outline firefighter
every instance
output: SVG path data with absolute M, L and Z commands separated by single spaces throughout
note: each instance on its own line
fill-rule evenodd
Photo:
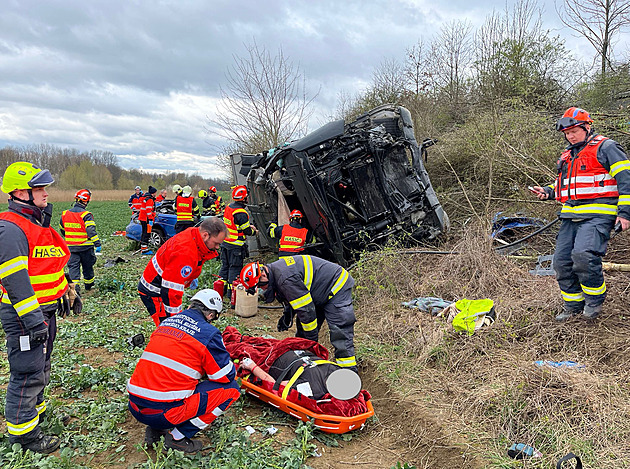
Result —
M 165 200 L 167 195 L 167 191 L 166 189 L 162 189 L 160 192 L 160 194 L 155 198 L 155 202 L 156 204 L 160 204 Z
M 70 249 L 70 258 L 68 262 L 68 269 L 71 281 L 75 286 L 76 291 L 79 291 L 79 283 L 81 279 L 81 272 L 83 272 L 84 286 L 86 291 L 91 289 L 94 285 L 94 266 L 96 262 L 96 252 L 101 252 L 101 242 L 97 234 L 95 221 L 92 213 L 86 210 L 87 206 L 91 199 L 91 192 L 87 189 L 81 189 L 75 193 L 75 204 L 68 210 L 63 211 L 60 222 L 60 231 Z
M 0 280 L 1 284 L 0 319 L 5 333 L 10 375 L 6 393 L 5 416 L 10 444 L 18 443 L 25 449 L 46 454 L 56 450 L 60 444 L 59 437 L 42 434 L 40 422 L 46 409 L 44 390 L 50 379 L 50 358 L 56 333 L 56 311 L 65 316 L 69 308 L 67 301 L 62 301 L 68 286 L 63 270 L 71 254 L 64 240 L 50 225 L 53 205 L 47 203 L 46 187 L 54 182 L 50 173 L 28 162 L 17 162 L 10 165 L 5 171 L 0 189 L 10 195 L 8 210 L 0 214 Z
M 290 256 L 301 253 L 304 249 L 304 245 L 312 242 L 312 233 L 306 228 L 302 226 L 302 222 L 303 214 L 298 210 L 293 210 L 289 216 L 290 224 L 278 226 L 274 223 L 270 224 L 269 229 L 269 236 L 274 239 L 279 239 L 279 257 Z
M 246 236 L 251 236 L 257 233 L 256 227 L 250 223 L 249 214 L 245 209 L 247 202 L 248 191 L 246 187 L 242 185 L 237 185 L 232 190 L 232 196 L 233 202 L 225 209 L 223 219 L 228 231 L 228 234 L 221 247 L 221 267 L 219 275 L 226 283 L 225 294 L 228 298 L 231 296 L 232 282 L 238 277 L 243 265 L 244 258 L 247 257 L 248 253 L 246 242 Z
M 175 225 L 175 232 L 178 233 L 190 227 L 193 227 L 195 223 L 195 218 L 199 217 L 199 208 L 192 194 L 192 188 L 188 185 L 182 188 L 181 193 L 176 196 L 175 201 L 175 205 L 177 216 L 177 221 Z
M 164 447 L 189 453 L 197 452 L 203 448 L 201 441 L 192 439 L 196 433 L 206 428 L 240 397 L 240 388 L 236 380 L 235 368 L 226 349 L 220 331 L 210 323 L 219 317 L 223 306 L 221 296 L 214 290 L 207 289 L 197 292 L 191 299 L 189 308 L 163 321 L 153 333 L 145 350 L 139 360 L 127 386 L 129 394 L 129 410 L 136 419 L 147 426 L 145 432 L 145 442 L 150 445 L 164 437 Z
M 212 210 L 214 206 L 214 202 L 209 195 L 207 191 L 203 190 L 198 191 L 198 196 L 202 201 L 202 207 L 205 214 L 206 209 L 207 210 Z
M 129 199 L 128 204 L 132 211 L 132 216 L 138 216 L 141 210 L 143 193 L 140 186 L 136 186 L 134 194 L 131 195 Z
M 182 299 L 184 291 L 200 275 L 204 263 L 208 260 L 218 257 L 217 250 L 227 235 L 227 230 L 224 222 L 214 216 L 204 220 L 199 226 L 176 234 L 160 247 L 146 267 L 140 280 L 138 286 L 140 297 L 156 325 L 166 318 L 176 314 L 181 311 Z
M 173 191 L 175 195 L 175 198 L 182 193 L 182 187 L 178 184 L 174 184 L 172 188 Z
M 356 361 L 353 342 L 355 317 L 352 302 L 352 289 L 354 281 L 347 271 L 338 265 L 314 256 L 299 255 L 291 257 L 285 257 L 266 265 L 261 265 L 257 262 L 246 264 L 240 275 L 240 280 L 251 293 L 258 287 L 264 290 L 266 303 L 276 299 L 284 305 L 284 313 L 278 323 L 278 331 L 288 330 L 292 326 L 293 316 L 297 315 L 296 336 L 318 342 L 319 331 L 323 322 L 327 321 L 330 333 L 330 340 L 335 349 L 335 358 L 338 365 L 349 368 L 356 372 Z
M 558 176 L 554 184 L 545 187 L 537 186 L 531 188 L 541 200 L 554 198 L 563 204 L 560 212 L 561 226 L 557 237 L 553 263 L 564 304 L 564 310 L 554 318 L 560 323 L 578 315 L 583 319 L 595 319 L 600 315 L 606 294 L 606 288 L 602 267 L 602 258 L 605 254 L 612 229 L 625 230 L 630 226 L 630 162 L 625 152 L 618 143 L 594 132 L 590 114 L 582 109 L 571 106 L 556 123 L 556 130 L 563 132 L 568 145 L 557 162 Z
M 150 235 L 155 218 L 155 205 L 156 199 L 154 194 L 158 191 L 153 186 L 149 186 L 148 192 L 142 199 L 142 206 L 140 214 L 138 218 L 142 226 L 141 247 L 141 255 L 151 255 L 154 253 L 148 247 Z

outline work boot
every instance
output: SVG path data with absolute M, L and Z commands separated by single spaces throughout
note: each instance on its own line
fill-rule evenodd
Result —
M 594 306 L 592 306 L 586 305 L 583 312 L 582 311 L 581 317 L 582 319 L 591 320 L 596 319 L 600 314 L 602 310 L 602 305 Z
M 48 454 L 53 452 L 59 448 L 60 444 L 60 440 L 57 436 L 51 435 L 45 435 L 41 432 L 34 441 L 27 443 L 20 444 L 24 450 L 30 450 L 34 452 L 44 454 Z
M 159 442 L 161 437 L 168 435 L 168 430 L 157 429 L 147 425 L 145 432 L 145 442 L 149 445 Z
M 193 453 L 197 452 L 201 450 L 203 446 L 202 442 L 200 440 L 196 440 L 190 439 L 186 437 L 180 440 L 175 440 L 169 431 L 164 437 L 164 447 L 184 452 L 185 453 Z
M 581 311 L 570 310 L 565 308 L 562 312 L 555 316 L 555 321 L 558 322 L 565 322 L 575 316 L 581 313 Z

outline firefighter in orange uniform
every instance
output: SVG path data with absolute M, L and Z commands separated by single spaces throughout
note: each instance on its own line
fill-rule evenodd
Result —
M 247 189 L 243 184 L 232 188 L 232 198 L 234 202 L 228 205 L 224 212 L 223 219 L 228 231 L 228 234 L 221 247 L 221 261 L 222 265 L 219 274 L 222 279 L 226 282 L 225 294 L 228 298 L 231 296 L 232 282 L 238 277 L 243 266 L 244 259 L 248 254 L 246 242 L 246 236 L 251 236 L 258 232 L 256 227 L 250 224 L 249 215 L 245 209 L 248 195 Z
M 60 224 L 60 230 L 69 248 L 71 255 L 68 264 L 68 269 L 71 281 L 75 284 L 78 292 L 81 278 L 81 270 L 83 273 L 85 290 L 90 290 L 94 284 L 94 266 L 96 262 L 96 252 L 101 252 L 101 242 L 97 234 L 95 221 L 93 215 L 86 208 L 91 199 L 91 192 L 87 189 L 80 189 L 75 195 L 75 205 L 62 213 Z
M 200 225 L 176 234 L 160 247 L 146 267 L 140 280 L 138 286 L 140 297 L 156 325 L 160 324 L 164 319 L 180 312 L 184 290 L 200 275 L 204 263 L 208 260 L 218 257 L 217 250 L 227 235 L 226 225 L 219 218 L 211 217 L 204 220 Z
M 182 188 L 182 192 L 176 196 L 175 203 L 177 217 L 177 221 L 175 225 L 175 232 L 178 233 L 190 227 L 194 226 L 196 217 L 200 217 L 199 208 L 192 194 L 192 188 L 188 185 Z
M 166 198 L 167 194 L 167 189 L 162 189 L 160 192 L 160 193 L 155 199 L 156 204 L 162 203 Z
M 155 218 L 155 204 L 156 200 L 154 195 L 158 190 L 152 186 L 149 185 L 148 192 L 142 200 L 142 206 L 138 220 L 139 220 L 142 226 L 141 247 L 141 255 L 152 255 L 153 251 L 149 250 L 148 244 L 151 231 Z
M 215 290 L 206 289 L 198 292 L 191 298 L 189 308 L 172 317 L 165 319 L 155 330 L 132 375 L 127 387 L 129 394 L 129 410 L 137 420 L 147 425 L 145 432 L 145 443 L 150 444 L 156 443 L 163 437 L 165 447 L 193 454 L 203 448 L 202 441 L 192 439 L 195 434 L 206 428 L 240 396 L 240 389 L 236 379 L 235 368 L 226 349 L 220 331 L 210 323 L 219 317 L 222 310 L 222 299 Z
M 278 226 L 274 223 L 270 224 L 269 229 L 270 238 L 279 239 L 279 257 L 296 255 L 304 252 L 304 245 L 312 242 L 312 234 L 307 228 L 303 227 L 301 223 L 303 216 L 299 210 L 293 210 L 290 214 L 289 218 L 290 224 Z
M 26 162 L 16 162 L 7 167 L 2 180 L 1 191 L 10 195 L 8 211 L 0 213 L 0 280 L 1 284 L 0 319 L 5 333 L 10 375 L 6 393 L 5 416 L 10 444 L 19 443 L 22 448 L 45 454 L 55 451 L 60 446 L 60 439 L 56 436 L 45 435 L 40 429 L 40 420 L 45 412 L 44 389 L 50 379 L 50 358 L 56 333 L 56 311 L 66 315 L 69 309 L 67 301 L 61 301 L 69 287 L 63 271 L 71 254 L 64 240 L 50 225 L 53 205 L 47 203 L 48 194 L 45 187 L 55 182 L 50 173 Z

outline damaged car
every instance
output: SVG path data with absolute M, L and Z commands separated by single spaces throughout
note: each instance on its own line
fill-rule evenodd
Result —
M 369 247 L 383 244 L 391 237 L 398 237 L 410 243 L 433 239 L 448 230 L 449 221 L 434 191 L 422 161 L 428 147 L 434 144 L 435 140 L 427 139 L 420 146 L 416 141 L 410 112 L 404 106 L 384 105 L 367 112 L 349 124 L 341 120 L 329 123 L 301 139 L 257 155 L 231 154 L 236 183 L 241 183 L 244 179 L 249 191 L 249 209 L 254 223 L 260 230 L 261 242 L 269 247 L 275 246 L 275 240 L 270 238 L 266 228 L 272 223 L 287 224 L 289 212 L 298 208 L 304 215 L 303 224 L 313 232 L 316 241 L 305 251 L 347 266 L 356 260 L 357 253 Z

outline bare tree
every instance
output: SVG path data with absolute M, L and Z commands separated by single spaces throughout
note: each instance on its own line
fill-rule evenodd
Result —
M 472 27 L 469 22 L 453 21 L 442 26 L 438 39 L 434 43 L 434 56 L 436 60 L 436 77 L 439 87 L 447 96 L 451 104 L 455 106 L 461 103 L 467 70 L 472 60 L 472 40 L 471 35 Z
M 254 44 L 246 45 L 247 53 L 245 57 L 234 56 L 234 64 L 226 73 L 227 84 L 220 89 L 222 99 L 217 108 L 217 118 L 209 120 L 218 130 L 209 130 L 229 141 L 228 145 L 223 149 L 224 153 L 235 151 L 257 153 L 304 135 L 312 112 L 311 105 L 318 93 L 309 97 L 306 91 L 305 78 L 301 70 L 286 57 L 280 48 L 274 57 L 266 49 Z
M 602 77 L 612 68 L 613 48 L 615 36 L 630 23 L 630 0 L 575 0 L 563 0 L 560 5 L 556 4 L 556 9 L 561 20 L 564 24 L 588 40 L 595 49 L 600 61 L 600 70 Z

